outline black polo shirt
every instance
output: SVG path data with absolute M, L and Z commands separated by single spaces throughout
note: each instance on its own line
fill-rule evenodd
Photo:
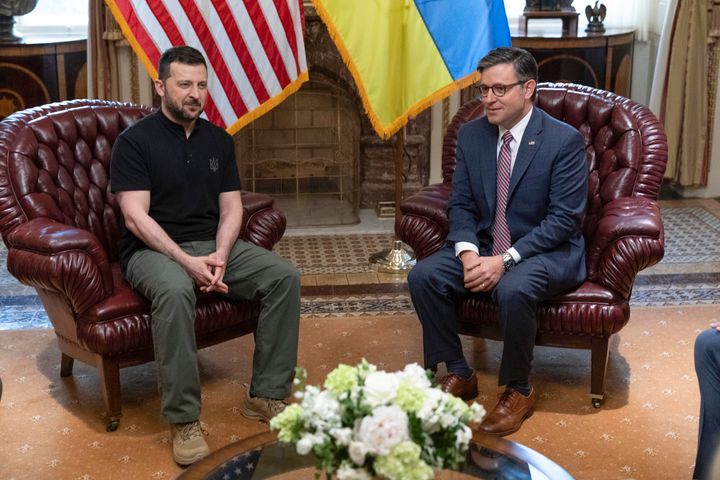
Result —
M 160 109 L 125 130 L 117 139 L 112 149 L 110 172 L 111 188 L 113 192 L 142 190 L 150 191 L 149 214 L 175 242 L 211 240 L 215 238 L 219 219 L 219 193 L 241 189 L 234 153 L 233 138 L 220 128 L 200 117 L 188 139 L 182 126 L 169 120 Z M 143 242 L 126 229 L 119 243 L 121 265 L 125 268 L 134 251 L 144 246 Z

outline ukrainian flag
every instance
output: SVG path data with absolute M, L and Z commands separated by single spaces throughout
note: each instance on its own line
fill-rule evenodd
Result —
M 408 120 L 429 106 L 460 88 L 470 85 L 480 78 L 476 70 L 479 60 L 493 48 L 511 45 L 511 39 L 503 0 L 313 0 L 316 10 L 324 22 L 355 80 L 371 123 L 381 137 L 388 138 L 400 129 Z

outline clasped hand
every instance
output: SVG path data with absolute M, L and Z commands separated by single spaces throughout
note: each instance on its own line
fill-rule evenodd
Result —
M 482 257 L 472 251 L 461 252 L 460 259 L 463 265 L 464 277 L 464 287 L 473 292 L 487 292 L 492 291 L 504 273 L 504 263 L 501 255 L 486 257 Z
M 228 287 L 223 281 L 226 266 L 225 261 L 219 258 L 215 251 L 209 255 L 197 257 L 190 256 L 186 262 L 185 269 L 199 288 L 201 292 L 208 293 L 213 291 L 224 294 L 228 292 Z

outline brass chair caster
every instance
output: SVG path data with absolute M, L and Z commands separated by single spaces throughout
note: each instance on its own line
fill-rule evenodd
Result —
M 117 430 L 119 426 L 119 419 L 115 418 L 109 420 L 106 425 L 106 432 L 112 432 Z

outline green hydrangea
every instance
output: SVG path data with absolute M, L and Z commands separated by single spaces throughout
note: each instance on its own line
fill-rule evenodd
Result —
M 292 442 L 297 441 L 300 437 L 300 433 L 303 427 L 302 413 L 303 413 L 302 407 L 298 404 L 290 404 L 281 413 L 271 419 L 270 423 L 271 429 L 279 430 L 278 435 L 278 440 L 285 442 Z
M 421 409 L 425 400 L 425 394 L 423 390 L 415 387 L 407 383 L 402 382 L 397 391 L 396 398 L 394 403 L 406 412 L 416 412 Z
M 458 397 L 450 396 L 447 402 L 447 410 L 458 413 L 458 417 L 466 416 L 470 413 L 470 409 L 468 406 L 463 400 Z
M 339 366 L 329 373 L 325 381 L 324 386 L 327 389 L 338 395 L 344 392 L 348 392 L 358 385 L 358 373 L 356 368 L 341 363 Z
M 395 446 L 387 456 L 378 456 L 374 463 L 374 468 L 376 473 L 391 480 L 430 480 L 434 478 L 433 469 L 420 459 L 421 447 L 410 441 L 405 441 Z

